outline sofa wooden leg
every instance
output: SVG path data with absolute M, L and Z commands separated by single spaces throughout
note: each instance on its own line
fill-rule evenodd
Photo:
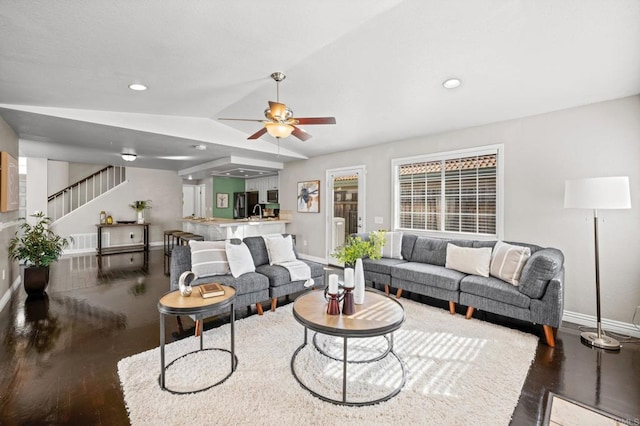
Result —
M 256 307 L 258 315 L 263 315 L 263 308 L 261 304 L 260 303 L 256 303 Z
M 455 302 L 449 301 L 449 310 L 451 315 L 454 315 L 456 313 L 455 310 L 456 305 Z
M 466 313 L 465 317 L 466 319 L 470 319 L 472 316 L 476 308 L 469 306 Z
M 389 284 L 385 284 L 384 290 L 386 295 L 388 296 L 390 293 L 390 291 Z
M 277 305 L 277 297 L 276 299 L 275 297 L 271 299 L 271 311 L 274 312 L 275 312 Z
M 543 328 L 546 342 L 549 347 L 555 347 L 555 329 L 549 325 L 543 325 Z
M 396 294 L 396 298 L 399 299 L 401 297 L 403 290 L 402 288 L 398 288 Z

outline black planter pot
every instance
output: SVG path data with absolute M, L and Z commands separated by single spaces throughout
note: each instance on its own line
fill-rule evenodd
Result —
M 24 267 L 23 274 L 23 285 L 25 290 L 28 295 L 42 295 L 47 287 L 49 280 L 49 266 L 44 267 Z

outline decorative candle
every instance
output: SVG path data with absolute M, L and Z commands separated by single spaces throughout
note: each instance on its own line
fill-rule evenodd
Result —
M 354 269 L 350 268 L 345 268 L 344 271 L 344 287 L 347 288 L 353 288 L 354 286 Z
M 337 294 L 338 292 L 338 277 L 336 274 L 332 274 L 328 276 L 330 277 L 329 278 L 328 293 L 333 294 Z

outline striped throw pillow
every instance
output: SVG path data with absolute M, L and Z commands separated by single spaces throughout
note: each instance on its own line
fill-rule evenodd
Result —
M 199 277 L 203 277 L 219 275 L 226 275 L 230 273 L 229 265 L 225 248 L 225 241 L 189 241 L 191 252 L 191 270 Z
M 524 266 L 531 254 L 530 248 L 508 244 L 498 240 L 492 252 L 492 257 L 490 269 L 490 275 L 516 286 L 519 285 L 520 277 Z

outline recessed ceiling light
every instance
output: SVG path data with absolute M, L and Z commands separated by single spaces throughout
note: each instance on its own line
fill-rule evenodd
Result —
M 231 174 L 228 172 L 224 174 L 229 175 Z
M 131 90 L 138 91 L 142 91 L 147 90 L 147 86 L 143 85 L 145 84 L 137 83 L 133 83 L 128 86 Z
M 446 80 L 442 83 L 443 87 L 444 87 L 448 89 L 453 89 L 459 87 L 461 84 L 461 80 L 456 78 L 451 78 Z
M 200 144 L 196 145 L 194 145 L 193 148 L 197 150 L 203 151 L 207 149 L 208 148 L 204 145 Z
M 121 156 L 124 161 L 130 161 L 128 162 L 135 161 L 137 157 L 137 156 L 135 153 L 122 152 Z
M 247 177 L 250 175 L 246 174 L 243 176 Z
M 189 175 L 188 178 L 188 180 L 192 180 L 192 175 Z

